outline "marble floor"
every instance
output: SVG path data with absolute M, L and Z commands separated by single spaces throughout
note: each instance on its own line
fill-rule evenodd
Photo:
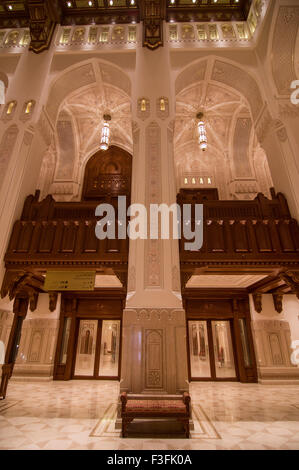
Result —
M 99 381 L 78 381 L 65 382 L 11 382 L 9 386 L 7 400 L 0 402 L 0 449 L 90 449 L 129 450 L 136 449 L 145 450 L 236 449 L 272 449 L 299 450 L 299 385 L 270 385 L 227 383 L 191 383 L 190 388 L 192 402 L 200 405 L 216 430 L 219 437 L 206 439 L 160 438 L 123 438 L 90 437 L 92 431 L 99 421 L 108 400 L 116 402 L 119 388 L 119 382 Z

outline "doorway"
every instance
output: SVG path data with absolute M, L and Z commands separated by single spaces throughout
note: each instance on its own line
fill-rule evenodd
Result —
M 188 327 L 189 350 L 190 366 L 190 372 L 191 380 L 202 380 L 219 381 L 223 380 L 230 381 L 234 381 L 238 380 L 238 375 L 236 365 L 237 364 L 235 346 L 235 341 L 232 320 L 188 320 Z
M 75 348 L 72 375 L 73 379 L 110 379 L 119 377 L 120 334 L 121 328 L 121 321 L 116 319 L 103 320 L 101 319 L 95 319 L 77 318 Z

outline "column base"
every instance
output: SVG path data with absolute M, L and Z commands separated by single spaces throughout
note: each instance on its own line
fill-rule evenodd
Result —
M 134 394 L 159 395 L 180 395 L 189 389 L 187 366 L 186 329 L 185 311 L 183 309 L 132 308 L 123 310 L 123 341 L 121 378 L 120 391 Z
M 278 385 L 286 384 L 290 385 L 294 384 L 299 385 L 299 368 L 294 366 L 292 367 L 258 367 L 258 375 L 259 379 L 258 380 L 260 384 L 267 384 L 271 385 L 280 384 Z

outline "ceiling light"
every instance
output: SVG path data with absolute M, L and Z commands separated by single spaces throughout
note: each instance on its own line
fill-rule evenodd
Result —
M 11 10 L 13 9 L 13 6 L 12 5 L 8 5 L 8 9 Z
M 108 114 L 104 114 L 103 118 L 104 120 L 101 136 L 100 149 L 103 150 L 108 150 L 110 141 L 110 128 L 109 121 L 111 121 L 111 116 Z
M 205 151 L 207 148 L 207 138 L 205 124 L 203 119 L 203 115 L 204 116 L 202 112 L 199 112 L 196 117 L 197 117 L 198 121 L 198 128 L 199 142 L 199 146 L 202 151 Z

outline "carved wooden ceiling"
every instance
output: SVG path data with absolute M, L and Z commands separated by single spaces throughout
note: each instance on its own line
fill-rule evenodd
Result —
M 205 21 L 230 21 L 234 20 L 245 21 L 248 15 L 252 0 L 0 0 L 0 28 L 7 28 L 30 27 L 31 39 L 31 50 L 38 52 L 48 48 L 56 22 L 63 25 L 84 24 L 103 24 L 136 23 L 143 21 L 144 27 L 144 45 L 153 49 L 163 44 L 162 31 L 162 21 L 176 22 Z

